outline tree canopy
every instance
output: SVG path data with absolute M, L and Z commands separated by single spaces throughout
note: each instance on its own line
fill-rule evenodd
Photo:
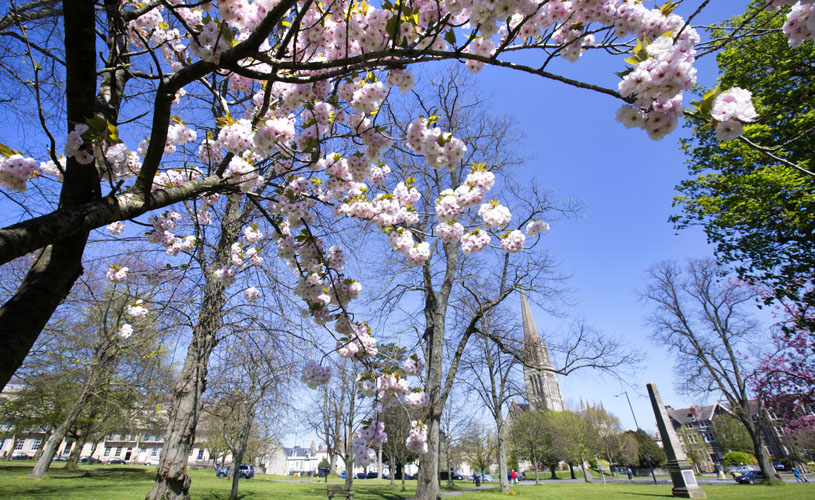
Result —
M 702 225 L 709 241 L 715 245 L 718 261 L 736 268 L 742 279 L 766 285 L 772 292 L 767 298 L 789 298 L 806 306 L 815 304 L 811 281 L 815 268 L 815 217 L 811 208 L 815 200 L 815 176 L 813 172 L 815 153 L 815 95 L 811 83 L 815 78 L 815 45 L 808 43 L 792 48 L 781 29 L 786 19 L 778 12 L 764 11 L 767 2 L 760 0 L 750 3 L 745 13 L 717 25 L 711 35 L 728 42 L 716 57 L 721 73 L 718 84 L 720 88 L 740 87 L 752 90 L 758 119 L 744 126 L 743 140 L 720 142 L 706 121 L 689 122 L 691 137 L 682 141 L 691 178 L 682 182 L 674 204 L 683 210 L 672 218 L 678 227 Z M 730 36 L 737 25 L 748 28 L 738 36 Z

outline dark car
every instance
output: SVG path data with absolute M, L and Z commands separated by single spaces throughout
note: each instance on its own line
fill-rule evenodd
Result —
M 127 463 L 123 460 L 119 458 L 115 458 L 111 459 L 106 463 L 111 464 L 125 464 Z
M 776 471 L 781 471 L 785 470 L 785 466 L 783 463 L 779 462 L 774 462 L 773 465 Z
M 216 468 L 216 477 L 228 477 L 230 471 L 230 467 L 225 466 L 223 467 Z
M 752 484 L 763 481 L 764 477 L 761 471 L 755 470 L 751 470 L 735 477 L 736 482 L 742 484 Z M 776 474 L 775 475 L 776 478 L 780 479 L 780 475 Z
M 254 478 L 255 470 L 254 466 L 247 464 L 241 464 L 239 468 L 238 475 L 239 473 L 239 478 L 250 479 Z
M 367 479 L 368 476 L 366 472 L 355 473 L 354 479 Z
M 378 477 L 378 473 L 376 472 L 368 472 L 367 475 L 367 479 L 375 479 Z
M 11 460 L 30 460 L 32 457 L 23 453 L 13 453 L 11 457 Z
M 97 459 L 97 458 L 85 456 L 86 457 L 80 457 L 79 462 L 82 463 L 101 463 L 101 460 Z
M 454 470 L 450 470 L 452 471 L 440 471 L 439 476 L 440 480 L 448 480 L 448 477 L 453 480 L 464 480 L 464 477 L 460 474 Z

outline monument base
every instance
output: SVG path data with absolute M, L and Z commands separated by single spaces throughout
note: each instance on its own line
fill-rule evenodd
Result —
M 676 497 L 689 498 L 707 498 L 705 493 L 698 484 L 695 477 L 691 463 L 684 460 L 680 461 L 669 460 L 666 466 L 670 473 L 674 486 L 672 490 L 672 495 Z

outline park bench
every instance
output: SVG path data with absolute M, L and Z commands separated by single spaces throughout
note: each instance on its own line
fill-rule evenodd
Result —
M 327 485 L 327 496 L 329 500 L 332 500 L 334 496 L 343 497 L 349 500 L 353 500 L 353 490 L 348 488 L 344 485 Z

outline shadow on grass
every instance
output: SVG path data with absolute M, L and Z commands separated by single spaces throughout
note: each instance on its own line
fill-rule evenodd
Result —
M 91 470 L 65 471 L 53 471 L 49 470 L 49 476 L 55 480 L 68 479 L 78 479 L 115 480 L 125 480 L 129 481 L 136 480 L 152 480 L 155 476 L 155 471 L 141 468 L 118 468 L 99 468 Z
M 626 492 L 619 492 L 620 495 L 632 495 L 637 496 L 658 497 L 664 497 L 673 498 L 673 495 L 669 494 L 644 493 Z

